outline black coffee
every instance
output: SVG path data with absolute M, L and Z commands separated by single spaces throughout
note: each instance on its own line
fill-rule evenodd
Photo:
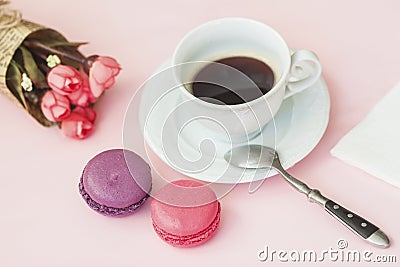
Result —
M 258 59 L 247 57 L 238 56 L 236 57 L 225 58 L 214 62 L 218 64 L 211 63 L 203 67 L 194 78 L 191 87 L 193 95 L 207 102 L 224 105 L 224 104 L 231 105 L 241 104 L 258 98 L 270 91 L 274 84 L 274 74 L 270 66 Z M 224 64 L 233 68 L 227 67 L 220 64 Z

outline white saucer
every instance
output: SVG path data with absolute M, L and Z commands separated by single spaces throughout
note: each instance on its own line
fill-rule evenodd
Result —
M 171 58 L 158 68 L 155 75 L 151 77 L 141 89 L 141 97 L 139 111 L 139 119 L 146 143 L 163 161 L 176 170 L 186 175 L 202 181 L 222 183 L 241 183 L 259 180 L 275 175 L 276 172 L 264 169 L 256 170 L 246 170 L 234 167 L 227 163 L 224 158 L 224 154 L 234 146 L 242 144 L 230 144 L 215 140 L 209 140 L 210 136 L 206 129 L 202 128 L 201 124 L 194 122 L 190 123 L 182 130 L 178 130 L 179 112 L 173 112 L 179 105 L 180 95 L 173 78 L 171 69 L 167 69 L 171 66 Z M 251 144 L 260 144 L 275 147 L 279 153 L 283 167 L 290 168 L 311 152 L 321 139 L 326 129 L 329 120 L 330 100 L 328 90 L 322 77 L 316 84 L 284 101 L 275 118 L 276 133 L 272 121 L 263 129 L 262 133 L 250 141 Z M 208 143 L 201 141 L 208 139 Z

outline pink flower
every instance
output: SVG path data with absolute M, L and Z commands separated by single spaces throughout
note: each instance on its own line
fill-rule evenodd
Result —
M 68 99 L 68 98 L 53 91 L 54 90 L 50 90 L 46 92 L 42 98 L 41 105 L 41 109 L 44 115 L 49 121 L 56 122 L 61 121 L 70 115 L 70 103 Z
M 89 105 L 91 103 L 95 103 L 96 99 L 93 95 L 90 89 L 88 80 L 83 78 L 83 82 L 81 88 L 76 91 L 71 93 L 67 96 L 73 105 L 85 107 Z
M 83 139 L 87 137 L 87 136 L 91 134 L 94 128 L 94 122 L 95 114 L 93 110 L 89 108 L 81 108 L 79 107 L 71 112 L 70 116 L 65 119 L 61 122 L 61 129 L 64 134 L 69 137 L 76 139 Z M 93 116 L 94 113 L 94 118 Z
M 120 66 L 116 60 L 110 57 L 100 56 L 95 59 L 90 68 L 89 73 L 89 81 L 91 90 L 93 94 L 96 98 L 102 94 L 104 90 L 109 89 L 115 82 L 114 78 L 118 75 L 121 69 Z
M 67 95 L 80 89 L 82 84 L 82 78 L 79 73 L 75 68 L 69 66 L 63 65 L 58 65 L 51 69 L 47 76 L 47 82 L 50 87 L 51 88 L 58 93 L 63 95 Z
M 96 118 L 96 114 L 95 111 L 91 108 L 87 107 L 77 107 L 72 111 L 75 113 L 85 117 L 90 121 L 91 121 L 93 124 Z

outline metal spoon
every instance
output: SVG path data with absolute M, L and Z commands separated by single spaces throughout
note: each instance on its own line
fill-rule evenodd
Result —
M 279 172 L 285 179 L 289 183 L 300 192 L 306 195 L 311 202 L 314 202 L 319 204 L 325 208 L 325 210 L 358 235 L 371 244 L 384 248 L 389 247 L 390 242 L 386 234 L 376 226 L 354 213 L 344 208 L 340 205 L 322 195 L 318 190 L 309 188 L 307 185 L 289 174 L 281 165 L 277 152 L 271 148 L 259 145 L 247 145 L 234 148 L 226 153 L 224 156 L 225 160 L 232 165 L 237 167 L 249 169 L 272 168 Z

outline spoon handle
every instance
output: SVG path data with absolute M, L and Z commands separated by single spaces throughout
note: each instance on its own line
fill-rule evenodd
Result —
M 285 170 L 282 167 L 279 162 L 274 162 L 274 167 L 285 179 L 288 182 L 296 189 L 300 192 L 306 195 L 311 202 L 314 202 L 319 204 L 325 208 L 325 210 L 347 227 L 368 242 L 374 245 L 385 248 L 390 246 L 390 242 L 386 234 L 377 227 L 360 216 L 346 209 L 340 205 L 322 195 L 318 190 L 310 188 L 304 183 L 291 175 Z
M 372 244 L 378 246 L 386 248 L 390 245 L 387 235 L 376 226 L 358 215 L 350 211 L 338 204 L 333 201 L 328 199 L 324 206 L 326 211 L 350 229 L 367 241 Z

